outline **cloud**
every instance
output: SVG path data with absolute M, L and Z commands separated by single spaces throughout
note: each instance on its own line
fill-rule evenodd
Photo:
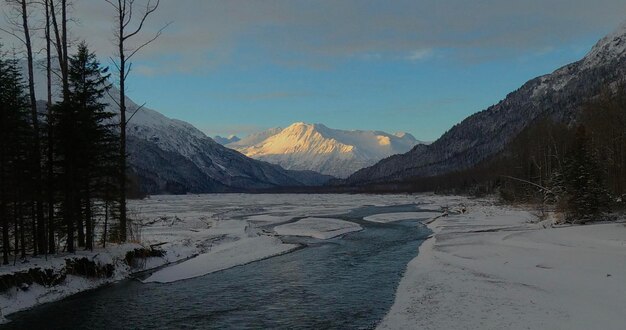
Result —
M 282 65 L 306 65 L 323 68 L 334 62 L 350 58 L 361 58 L 370 60 L 400 57 L 415 60 L 427 58 L 431 49 L 454 49 L 459 56 L 478 57 L 483 53 L 506 56 L 519 50 L 538 51 L 550 46 L 562 44 L 583 36 L 607 33 L 624 19 L 626 4 L 623 0 L 419 0 L 378 1 L 374 0 L 277 0 L 267 1 L 245 0 L 163 0 L 159 9 L 148 21 L 143 32 L 128 42 L 129 46 L 138 45 L 151 37 L 167 22 L 173 22 L 160 39 L 146 48 L 138 55 L 137 60 L 153 61 L 151 74 L 174 71 L 186 72 L 211 69 L 226 64 L 272 63 Z M 75 38 L 87 39 L 97 52 L 105 58 L 116 53 L 112 41 L 113 12 L 105 1 L 77 1 L 72 12 L 80 19 L 80 25 L 73 28 Z M 173 54 L 178 56 L 163 63 L 155 63 L 161 58 Z M 143 0 L 136 0 L 140 7 Z
M 421 50 L 416 50 L 410 53 L 406 58 L 407 60 L 412 61 L 419 61 L 427 59 L 431 57 L 433 53 L 433 49 L 419 49 Z

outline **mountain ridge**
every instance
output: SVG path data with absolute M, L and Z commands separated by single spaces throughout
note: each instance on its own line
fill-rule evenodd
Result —
M 170 118 L 157 111 L 138 105 L 126 96 L 127 112 L 132 116 L 127 126 L 128 170 L 138 179 L 141 192 L 150 194 L 173 193 L 198 193 L 255 191 L 280 187 L 314 186 L 323 184 L 333 177 L 309 171 L 298 171 L 286 170 L 277 165 L 249 158 L 242 154 L 219 144 L 188 122 Z M 113 86 L 102 101 L 108 104 L 109 111 L 117 113 L 114 99 L 119 98 L 119 91 Z M 36 75 L 36 95 L 40 97 L 46 94 L 45 74 L 39 70 Z M 45 111 L 45 102 L 42 102 L 42 110 Z M 117 116 L 113 120 L 118 121 Z
M 545 116 L 570 125 L 575 121 L 577 114 L 584 104 L 597 97 L 605 88 L 617 85 L 626 75 L 626 23 L 595 44 L 583 59 L 564 66 L 551 73 L 531 79 L 516 90 L 510 93 L 500 102 L 470 116 L 454 126 L 429 146 L 419 145 L 407 153 L 386 158 L 374 165 L 360 170 L 344 180 L 336 181 L 335 184 L 362 185 L 381 182 L 402 180 L 414 177 L 428 177 L 466 169 L 475 165 L 502 150 L 506 144 L 537 118 Z
M 225 145 L 250 157 L 272 163 L 278 164 L 287 169 L 310 170 L 337 177 L 346 177 L 361 168 L 372 164 L 381 159 L 390 155 L 408 151 L 416 144 L 421 143 L 408 133 L 389 134 L 381 131 L 345 130 L 332 129 L 322 124 L 309 124 L 302 122 L 297 122 L 285 128 L 275 128 L 258 134 L 238 142 Z

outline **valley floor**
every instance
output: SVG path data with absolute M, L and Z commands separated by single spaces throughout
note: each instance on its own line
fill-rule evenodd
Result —
M 129 213 L 134 222 L 134 236 L 141 244 L 110 245 L 107 249 L 99 248 L 93 251 L 78 251 L 74 254 L 65 254 L 46 257 L 31 258 L 26 262 L 17 261 L 16 265 L 0 266 L 0 277 L 24 274 L 30 284 L 10 287 L 0 291 L 0 324 L 4 321 L 3 317 L 39 305 L 59 300 L 75 294 L 134 276 L 140 272 L 152 271 L 142 282 L 166 283 L 192 278 L 296 250 L 298 245 L 283 243 L 273 227 L 282 227 L 281 235 L 307 236 L 325 239 L 362 229 L 354 223 L 332 218 L 332 215 L 343 214 L 359 206 L 370 205 L 385 206 L 416 203 L 417 197 L 408 195 L 280 195 L 279 199 L 273 195 L 217 194 L 213 195 L 157 196 L 129 203 Z M 112 265 L 114 269 L 113 276 L 105 278 L 91 278 L 69 275 L 57 285 L 47 286 L 31 283 L 29 271 L 37 269 L 50 269 L 56 274 L 64 274 L 67 260 L 86 258 L 99 265 Z M 148 248 L 153 245 L 165 252 L 164 257 L 153 257 L 143 260 L 137 265 L 129 266 L 125 260 L 126 253 L 139 248 Z M 313 221 L 310 216 L 331 217 Z
M 574 226 L 552 227 L 545 223 L 536 223 L 537 217 L 527 211 L 496 205 L 487 200 L 477 201 L 460 198 L 428 197 L 432 206 L 465 206 L 466 212 L 436 219 L 428 225 L 435 234 L 420 247 L 419 255 L 410 262 L 398 288 L 395 303 L 380 325 L 380 329 L 623 329 L 626 325 L 626 226 L 624 222 Z

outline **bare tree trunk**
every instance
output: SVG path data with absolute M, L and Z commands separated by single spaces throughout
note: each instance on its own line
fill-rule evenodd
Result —
M 122 37 L 119 43 L 119 50 L 120 62 L 119 66 L 120 76 L 120 97 L 119 101 L 120 115 L 120 143 L 118 183 L 119 185 L 119 212 L 120 224 L 119 233 L 121 242 L 125 242 L 127 238 L 127 209 L 126 204 L 127 186 L 126 165 L 127 161 L 126 140 L 126 112 L 125 91 L 126 69 L 126 60 L 124 50 L 124 42 Z M 119 32 L 121 37 L 124 35 L 124 27 L 123 20 L 120 20 Z
M 5 181 L 5 158 L 4 151 L 0 149 L 0 221 L 2 226 L 3 254 L 3 264 L 5 265 L 9 264 L 9 256 L 10 246 L 8 214 L 7 210 L 6 197 L 7 197 Z
M 33 215 L 33 225 L 35 228 L 34 232 L 36 233 L 34 254 L 37 254 L 37 247 L 41 251 L 45 251 L 45 240 L 43 228 L 44 216 L 42 198 L 42 187 L 41 154 L 39 136 L 39 122 L 34 84 L 34 65 L 32 45 L 29 25 L 28 21 L 29 13 L 27 0 L 19 0 L 19 11 L 21 18 L 21 28 L 23 35 L 23 40 L 26 50 L 28 77 L 29 100 L 31 109 L 31 119 L 33 127 L 33 146 L 32 169 L 34 175 L 33 190 L 33 200 L 35 204 Z
M 56 6 L 54 0 L 49 0 L 50 6 L 50 16 L 52 20 L 52 26 L 54 31 L 57 54 L 59 65 L 61 71 L 63 99 L 64 101 L 68 100 L 69 94 L 68 62 L 67 61 L 67 28 L 66 5 L 66 1 L 62 0 L 62 18 L 61 27 L 59 27 L 59 23 L 57 19 L 56 10 Z
M 88 250 L 93 250 L 93 227 L 91 203 L 91 195 L 89 185 L 87 182 L 85 193 L 85 201 L 86 205 L 85 214 L 85 228 L 86 226 L 85 248 Z
M 76 218 L 75 216 L 76 222 L 77 237 L 78 243 L 78 247 L 84 247 L 86 246 L 85 241 L 85 237 L 84 218 L 83 220 L 84 213 L 81 209 L 81 197 L 77 195 L 75 195 L 75 204 L 77 207 Z
M 67 26 L 67 0 L 62 0 L 61 4 L 62 22 L 61 29 L 62 27 L 62 43 L 63 55 L 62 59 L 64 71 L 62 75 L 64 95 L 64 100 L 66 101 L 69 94 L 69 88 L 68 65 L 68 49 Z
M 107 200 L 105 200 L 105 218 L 104 223 L 103 238 L 103 242 L 102 247 L 105 248 L 106 248 L 107 236 L 108 227 L 109 213 L 109 201 Z
M 20 238 L 18 225 L 19 224 L 18 217 L 18 207 L 17 202 L 14 201 L 13 206 L 14 233 L 14 266 L 16 263 L 17 256 L 19 253 L 19 236 Z
M 51 55 L 51 28 L 50 13 L 51 7 L 49 1 L 45 0 L 46 20 L 45 36 L 46 40 L 46 67 L 47 89 L 47 109 L 48 131 L 48 152 L 47 156 L 48 160 L 47 169 L 48 180 L 47 193 L 48 219 L 47 223 L 48 235 L 48 253 L 55 253 L 55 242 L 54 235 L 55 231 L 54 220 L 54 150 L 53 129 L 52 100 L 52 78 Z
M 159 5 L 160 1 L 156 0 L 153 5 L 152 0 L 148 0 L 144 11 L 137 21 L 137 26 L 133 31 L 128 31 L 129 26 L 133 21 L 133 9 L 135 2 L 134 0 L 104 0 L 114 8 L 117 20 L 116 25 L 116 45 L 118 48 L 118 53 L 119 61 L 116 65 L 118 70 L 119 79 L 120 95 L 118 102 L 120 113 L 120 137 L 118 178 L 119 192 L 119 204 L 120 240 L 124 243 L 127 239 L 127 208 L 126 204 L 127 186 L 127 175 L 126 171 L 127 155 L 126 142 L 127 112 L 125 99 L 126 85 L 126 80 L 130 71 L 130 64 L 127 62 L 140 50 L 157 39 L 168 24 L 157 32 L 155 36 L 138 47 L 131 49 L 126 49 L 126 41 L 136 35 L 141 31 L 146 20 L 150 15 L 156 11 Z

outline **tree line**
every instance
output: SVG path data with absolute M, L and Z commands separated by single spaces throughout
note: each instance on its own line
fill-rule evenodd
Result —
M 3 264 L 30 255 L 45 255 L 64 252 L 74 253 L 77 248 L 92 249 L 98 242 L 105 246 L 107 241 L 126 242 L 129 238 L 126 204 L 128 185 L 126 142 L 126 127 L 136 109 L 126 109 L 126 81 L 131 71 L 131 60 L 135 54 L 158 38 L 163 29 L 137 46 L 129 44 L 130 40 L 140 34 L 148 17 L 157 10 L 160 1 L 105 0 L 111 7 L 115 17 L 113 37 L 117 54 L 110 59 L 115 69 L 112 76 L 107 67 L 103 66 L 85 42 L 72 43 L 68 26 L 75 18 L 70 15 L 70 0 L 0 0 L 5 3 L 2 8 L 6 19 L 0 30 L 5 36 L 18 41 L 21 46 L 11 52 L 0 44 L 0 218 Z M 46 75 L 46 95 L 36 95 L 35 82 L 35 66 L 37 61 L 42 62 Z M 106 97 L 115 79 L 118 83 L 119 95 Z M 46 58 L 38 59 L 37 45 L 42 44 Z
M 626 208 L 626 82 L 615 86 L 607 86 L 604 92 L 583 104 L 575 119 L 567 123 L 559 121 L 548 115 L 536 119 L 497 154 L 471 168 L 431 177 L 421 177 L 395 182 L 388 182 L 359 187 L 347 187 L 353 191 L 376 193 L 433 191 L 440 193 L 483 195 L 499 195 L 503 201 L 511 203 L 531 203 L 537 205 L 543 210 L 557 211 L 564 215 L 563 222 L 580 223 L 604 218 L 611 211 Z

